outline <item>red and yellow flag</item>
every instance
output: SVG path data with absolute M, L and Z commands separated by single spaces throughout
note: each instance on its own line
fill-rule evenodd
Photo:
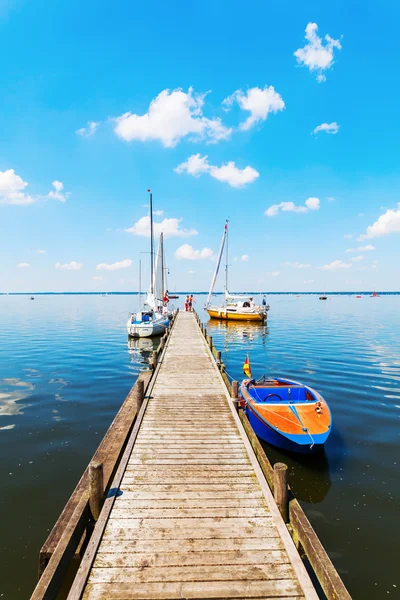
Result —
M 246 357 L 245 361 L 243 365 L 243 370 L 247 377 L 252 378 L 250 362 L 249 357 L 247 354 Z

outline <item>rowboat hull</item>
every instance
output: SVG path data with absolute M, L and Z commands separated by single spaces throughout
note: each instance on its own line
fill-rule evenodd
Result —
M 251 313 L 229 312 L 222 308 L 220 309 L 216 309 L 208 308 L 207 311 L 210 317 L 214 319 L 230 321 L 243 321 L 264 322 L 267 317 L 266 313 Z
M 263 384 L 259 384 L 251 380 L 244 380 L 241 385 L 240 390 L 244 403 L 245 412 L 256 435 L 266 442 L 278 448 L 292 452 L 310 454 L 320 451 L 329 436 L 331 429 L 331 416 L 329 408 L 324 399 L 314 390 L 297 382 L 286 380 L 279 380 L 267 381 Z

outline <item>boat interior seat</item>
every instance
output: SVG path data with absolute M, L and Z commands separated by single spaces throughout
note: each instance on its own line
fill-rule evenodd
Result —
M 307 400 L 306 393 L 306 389 L 303 387 L 297 386 L 259 387 L 257 386 L 256 390 L 253 396 L 257 401 L 266 401 L 275 403 L 284 402 L 302 402 Z

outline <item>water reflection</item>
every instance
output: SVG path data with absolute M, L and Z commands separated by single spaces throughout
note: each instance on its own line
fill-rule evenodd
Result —
M 322 502 L 331 488 L 332 483 L 330 475 L 330 467 L 327 456 L 324 450 L 311 456 L 298 454 L 298 455 L 280 450 L 271 446 L 260 440 L 263 447 L 271 463 L 282 462 L 288 465 L 289 473 L 289 482 L 295 497 L 299 500 L 314 504 Z
M 133 338 L 129 337 L 127 341 L 128 351 L 132 356 L 132 360 L 135 360 L 134 357 L 139 355 L 148 362 L 150 360 L 152 352 L 157 349 L 160 342 L 160 337 L 138 338 Z
M 23 409 L 29 405 L 20 403 L 22 401 L 29 397 L 30 393 L 35 387 L 31 382 L 27 382 L 17 378 L 5 378 L 0 380 L 0 416 L 14 416 L 22 414 Z M 13 427 L 3 427 L 1 429 L 10 429 Z

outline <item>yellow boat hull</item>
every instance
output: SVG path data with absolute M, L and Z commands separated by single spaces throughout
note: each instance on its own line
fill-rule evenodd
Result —
M 262 313 L 236 313 L 228 312 L 223 309 L 206 309 L 210 317 L 215 319 L 231 321 L 241 321 L 264 322 L 266 319 L 266 314 Z

